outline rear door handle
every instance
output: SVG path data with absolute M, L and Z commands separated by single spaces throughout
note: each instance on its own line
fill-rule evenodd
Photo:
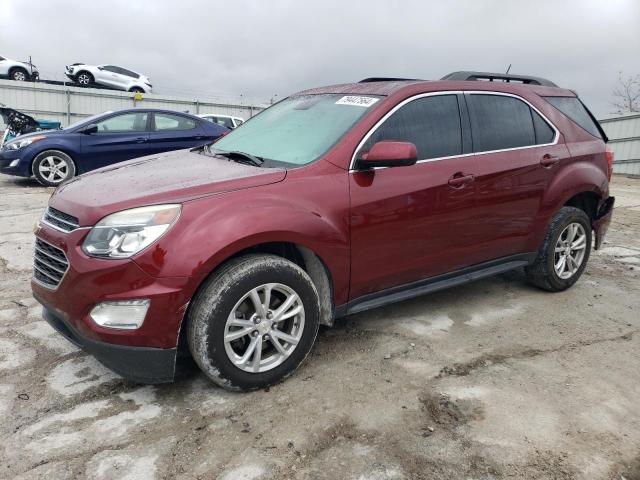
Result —
M 456 188 L 462 188 L 474 181 L 474 175 L 466 175 L 460 172 L 458 172 L 448 179 L 448 183 L 451 187 Z
M 541 165 L 546 168 L 550 168 L 554 165 L 558 163 L 559 163 L 560 159 L 558 156 L 549 154 L 545 154 L 540 161 Z

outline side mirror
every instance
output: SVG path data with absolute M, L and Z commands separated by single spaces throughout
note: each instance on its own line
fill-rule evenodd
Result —
M 101 71 L 104 70 L 104 67 L 100 66 L 97 67 L 99 71 L 100 69 Z
M 88 135 L 93 134 L 98 132 L 98 125 L 96 124 L 90 124 L 82 129 L 81 131 L 80 129 L 80 133 Z
M 382 141 L 374 144 L 372 148 L 366 153 L 361 156 L 356 162 L 357 169 L 369 169 L 377 167 L 394 167 L 415 165 L 417 158 L 417 149 L 414 143 L 408 142 Z

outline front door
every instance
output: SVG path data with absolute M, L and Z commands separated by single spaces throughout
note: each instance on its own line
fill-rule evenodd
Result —
M 461 119 L 460 111 L 465 109 L 463 96 L 452 94 L 421 95 L 402 104 L 371 134 L 356 154 L 356 158 L 378 141 L 391 140 L 413 142 L 417 147 L 419 162 L 412 166 L 350 172 L 351 220 L 351 299 L 360 296 L 458 269 L 475 263 L 474 249 L 478 239 L 478 228 L 482 221 L 478 216 L 474 179 L 476 160 L 470 152 L 471 146 L 469 128 Z

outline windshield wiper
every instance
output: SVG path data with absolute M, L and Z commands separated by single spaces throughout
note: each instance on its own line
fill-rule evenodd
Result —
M 244 152 L 238 151 L 234 151 L 224 152 L 215 150 L 214 153 L 216 155 L 223 156 L 231 160 L 237 161 L 243 163 L 249 163 L 259 167 L 264 164 L 264 159 Z

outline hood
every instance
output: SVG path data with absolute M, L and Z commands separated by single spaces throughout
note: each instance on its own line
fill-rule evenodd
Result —
M 201 197 L 231 191 L 265 185 L 282 181 L 286 175 L 286 170 L 282 169 L 258 167 L 233 162 L 221 157 L 206 156 L 190 150 L 181 150 L 163 154 L 144 157 L 100 169 L 80 176 L 57 188 L 50 200 L 49 204 L 56 209 L 77 217 L 81 226 L 90 226 L 108 214 L 130 208 L 161 203 L 179 203 Z

